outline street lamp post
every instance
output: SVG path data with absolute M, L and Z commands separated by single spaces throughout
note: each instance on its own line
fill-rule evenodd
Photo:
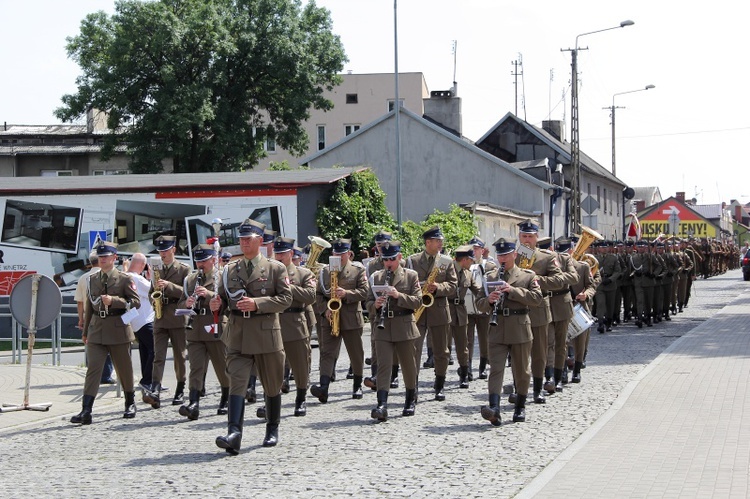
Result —
M 613 176 L 616 176 L 616 168 L 615 131 L 615 110 L 621 107 L 615 106 L 615 97 L 621 95 L 644 91 L 649 90 L 655 88 L 656 85 L 650 84 L 642 88 L 638 89 L 624 92 L 615 93 L 612 98 L 612 106 L 604 108 L 602 109 L 610 109 L 611 113 L 612 146 L 612 172 Z
M 579 121 L 578 118 L 578 77 L 577 58 L 579 50 L 585 50 L 589 47 L 579 49 L 578 42 L 580 37 L 588 35 L 625 27 L 635 24 L 632 20 L 624 20 L 617 26 L 584 33 L 577 35 L 574 48 L 562 49 L 560 51 L 570 51 L 572 58 L 571 105 L 571 165 L 573 172 L 573 191 L 571 225 L 571 231 L 575 233 L 580 233 L 581 219 L 582 221 L 581 210 L 580 167 Z

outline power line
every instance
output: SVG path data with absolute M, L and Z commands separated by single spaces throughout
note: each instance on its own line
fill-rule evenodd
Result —
M 660 137 L 675 136 L 701 134 L 720 133 L 739 131 L 750 130 L 750 127 L 740 127 L 736 128 L 719 129 L 709 130 L 689 131 L 658 134 L 640 135 L 635 135 L 618 137 L 618 140 L 623 139 L 645 138 Z M 586 141 L 593 140 L 611 140 L 611 137 L 587 137 Z

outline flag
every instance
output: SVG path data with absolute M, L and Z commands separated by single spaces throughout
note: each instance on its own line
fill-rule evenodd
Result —
M 641 240 L 641 226 L 636 214 L 637 213 L 631 213 L 631 220 L 627 232 L 627 237 L 631 237 L 637 240 Z

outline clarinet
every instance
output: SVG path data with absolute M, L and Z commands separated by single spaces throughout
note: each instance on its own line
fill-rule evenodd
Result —
M 385 319 L 388 315 L 389 301 L 390 296 L 387 296 L 385 303 L 381 309 L 381 313 L 379 318 L 379 322 L 377 326 L 378 329 L 385 329 Z M 384 281 L 385 286 L 389 286 L 392 275 L 392 270 L 386 270 L 385 279 L 385 283 Z
M 496 301 L 494 305 L 493 310 L 489 324 L 492 326 L 497 326 L 498 311 L 504 303 L 505 297 L 505 293 L 501 293 L 500 298 Z M 505 269 L 505 265 L 506 264 L 502 263 L 499 268 L 498 275 L 502 278 L 504 274 Z
M 195 310 L 198 302 L 199 298 L 196 293 L 197 287 L 202 285 L 203 270 L 199 269 L 197 274 L 193 294 L 190 296 L 193 298 L 194 302 L 192 309 Z M 193 326 L 194 315 L 190 315 L 185 329 L 192 330 Z

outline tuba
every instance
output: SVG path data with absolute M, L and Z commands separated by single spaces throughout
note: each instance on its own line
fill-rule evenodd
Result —
M 335 257 L 331 256 L 329 260 L 330 280 L 330 298 L 327 303 L 327 307 L 331 312 L 331 316 L 330 321 L 332 329 L 331 334 L 334 336 L 339 336 L 340 329 L 339 324 L 340 312 L 342 304 L 341 299 L 336 296 L 336 291 L 338 288 L 338 275 L 341 268 L 341 257 Z
M 308 259 L 303 266 L 316 274 L 320 271 L 322 265 L 317 262 L 323 250 L 331 247 L 331 244 L 322 238 L 315 236 L 308 236 L 311 247 Z
M 152 301 L 155 314 L 155 319 L 162 319 L 162 299 L 163 295 L 162 291 L 157 288 L 157 283 L 160 278 L 159 270 L 161 267 L 161 258 L 150 258 L 150 265 L 152 268 L 152 284 L 154 291 L 149 295 Z
M 596 273 L 598 269 L 598 260 L 593 256 L 589 254 L 586 254 L 586 251 L 591 244 L 596 240 L 602 240 L 605 238 L 596 231 L 588 227 L 581 225 L 582 233 L 579 240 L 573 250 L 571 256 L 575 261 L 584 261 L 589 264 L 592 275 Z

